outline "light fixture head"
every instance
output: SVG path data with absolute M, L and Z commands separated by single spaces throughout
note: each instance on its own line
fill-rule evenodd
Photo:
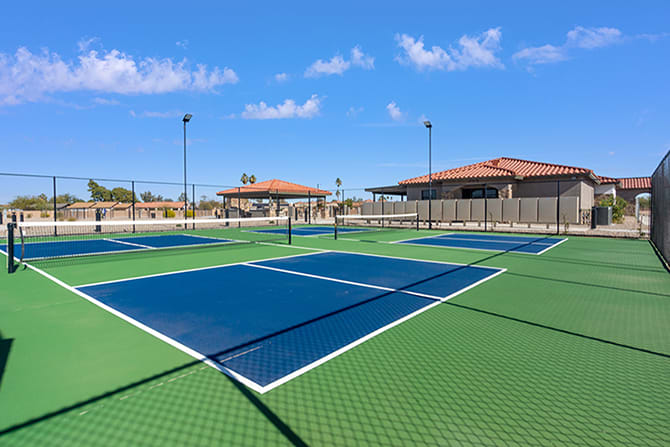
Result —
M 185 114 L 183 118 L 183 122 L 189 122 L 192 117 L 192 115 L 190 114 Z
M 429 121 L 424 121 L 423 124 L 424 124 L 426 128 L 432 128 L 432 123 Z

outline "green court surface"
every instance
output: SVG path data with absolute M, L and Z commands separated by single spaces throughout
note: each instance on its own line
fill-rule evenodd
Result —
M 352 233 L 333 241 L 332 236 L 293 237 L 293 244 L 257 244 L 191 248 L 151 253 L 144 252 L 38 262 L 34 266 L 70 286 L 194 268 L 287 256 L 321 250 L 334 250 L 505 268 L 502 274 L 416 316 L 272 390 L 261 395 L 87 301 L 34 270 L 20 268 L 15 274 L 0 273 L 0 445 L 256 445 L 492 445 L 670 446 L 670 277 L 647 241 L 573 237 L 539 256 L 387 243 L 437 232 L 400 230 L 378 232 Z M 212 284 L 211 288 L 225 290 L 226 284 Z

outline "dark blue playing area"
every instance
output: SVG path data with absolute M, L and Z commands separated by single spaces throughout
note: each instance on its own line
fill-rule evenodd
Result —
M 102 238 L 98 239 L 66 239 L 50 242 L 43 242 L 25 243 L 23 260 L 33 260 L 56 257 L 78 256 L 144 250 L 214 244 L 234 242 L 231 240 L 183 234 L 171 234 L 169 235 L 131 236 Z M 6 251 L 6 245 L 0 245 L 0 250 Z M 14 255 L 20 256 L 19 252 Z
M 292 235 L 296 236 L 309 236 L 332 235 L 335 229 L 331 226 L 307 226 L 305 227 L 293 227 L 291 230 Z M 287 234 L 288 230 L 284 228 L 277 228 L 273 229 L 268 229 L 252 230 L 252 232 L 271 234 L 278 234 L 282 235 Z M 371 229 L 357 228 L 346 228 L 338 227 L 338 233 L 358 232 L 369 231 Z
M 502 272 L 502 269 L 336 252 L 325 252 L 297 256 L 83 286 L 78 290 L 212 360 L 245 380 L 262 393 L 334 355 L 363 341 L 376 331 L 385 329 Z
M 487 234 L 452 233 L 394 242 L 401 244 L 420 245 L 441 247 L 496 251 L 512 252 L 530 254 L 540 254 L 565 241 L 566 239 L 561 238 L 530 236 L 514 236 Z

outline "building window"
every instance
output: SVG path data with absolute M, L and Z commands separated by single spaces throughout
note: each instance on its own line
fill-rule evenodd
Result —
M 476 188 L 472 189 L 462 189 L 462 197 L 465 199 L 471 198 L 472 199 L 479 199 L 484 198 L 485 191 L 484 188 Z M 486 188 L 486 198 L 498 198 L 498 190 L 494 188 Z
M 430 199 L 436 199 L 437 197 L 437 192 L 434 188 L 430 190 L 426 189 L 421 191 L 421 200 L 428 200 L 429 198 L 429 192 L 431 193 L 430 195 Z

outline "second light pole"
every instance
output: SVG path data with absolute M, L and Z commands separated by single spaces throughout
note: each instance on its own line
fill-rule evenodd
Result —
M 428 128 L 429 134 L 429 180 L 428 203 L 428 223 L 429 229 L 432 229 L 432 198 L 433 200 L 432 191 L 432 125 L 430 121 L 424 121 L 425 128 Z
M 186 156 L 186 123 L 188 123 L 193 116 L 190 114 L 185 114 L 183 118 L 184 140 L 184 219 L 187 219 L 187 211 L 188 207 L 187 202 L 187 179 Z

